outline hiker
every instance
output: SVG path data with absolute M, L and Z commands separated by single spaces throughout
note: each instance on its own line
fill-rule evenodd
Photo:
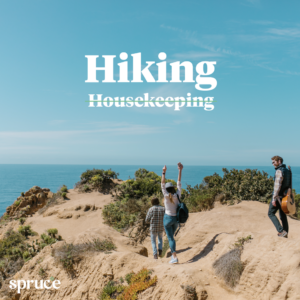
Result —
M 178 166 L 179 171 L 177 185 L 177 191 L 175 191 L 175 188 L 171 182 L 165 183 L 165 175 L 167 168 L 166 166 L 163 167 L 163 171 L 162 175 L 161 184 L 162 192 L 164 196 L 165 215 L 163 221 L 164 226 L 168 240 L 172 255 L 171 261 L 168 263 L 173 264 L 178 263 L 178 259 L 176 253 L 176 243 L 174 239 L 174 235 L 178 226 L 177 217 L 177 208 L 179 204 L 179 200 L 177 199 L 181 197 L 181 175 L 183 166 L 179 161 Z
M 272 163 L 276 170 L 274 178 L 274 189 L 272 197 L 272 201 L 270 203 L 268 214 L 269 217 L 278 231 L 278 236 L 288 238 L 288 223 L 286 214 L 283 211 L 281 207 L 281 200 L 284 196 L 285 192 L 290 188 L 291 180 L 291 173 L 289 169 L 287 169 L 285 164 L 283 164 L 283 158 L 279 156 L 272 157 Z M 282 226 L 275 214 L 279 209 L 279 214 L 282 224 Z
M 156 243 L 156 239 L 158 236 L 158 248 L 159 256 L 161 256 L 162 252 L 163 243 L 162 238 L 163 240 L 163 232 L 164 230 L 163 221 L 165 209 L 164 207 L 159 205 L 159 199 L 155 197 L 151 199 L 152 207 L 148 210 L 145 221 L 150 223 L 150 230 L 151 242 L 153 251 L 154 259 L 158 259 Z

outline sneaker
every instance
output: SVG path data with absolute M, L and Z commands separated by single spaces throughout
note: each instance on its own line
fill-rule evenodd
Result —
M 159 249 L 159 257 L 163 256 L 162 255 L 162 250 Z
M 288 233 L 287 232 L 283 230 L 281 233 L 278 233 L 278 237 L 287 237 Z
M 177 264 L 178 262 L 178 258 L 173 258 L 173 255 L 172 258 L 170 262 L 168 263 L 171 264 Z
M 156 253 L 154 256 L 154 259 L 158 259 L 158 257 Z

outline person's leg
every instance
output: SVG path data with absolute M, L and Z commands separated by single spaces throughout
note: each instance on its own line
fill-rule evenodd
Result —
M 280 234 L 283 230 L 283 228 L 280 223 L 278 219 L 275 214 L 280 207 L 280 205 L 277 200 L 276 202 L 276 206 L 273 206 L 272 202 L 270 202 L 269 211 L 268 210 L 268 215 L 271 220 L 276 228 L 276 229 Z
M 156 242 L 156 238 L 157 234 L 152 232 L 151 233 L 151 241 L 153 252 L 154 257 L 157 253 Z
M 282 211 L 281 206 L 279 210 L 279 214 L 282 224 L 283 230 L 284 230 L 288 233 L 289 228 L 288 223 L 287 217 L 285 213 Z
M 158 249 L 161 250 L 162 250 L 163 246 L 163 232 L 159 232 L 161 233 L 158 233 Z
M 174 238 L 173 225 L 173 221 L 171 216 L 165 215 L 164 218 L 164 226 L 169 243 L 170 249 L 171 249 L 171 253 L 175 252 L 175 246 L 174 248 L 175 242 Z
M 172 228 L 173 226 L 172 232 L 173 230 L 174 247 L 174 252 L 172 253 L 174 258 L 178 257 L 177 256 L 176 251 L 176 242 L 174 236 L 179 225 L 177 221 L 177 218 L 175 217 L 173 217 L 173 223 Z

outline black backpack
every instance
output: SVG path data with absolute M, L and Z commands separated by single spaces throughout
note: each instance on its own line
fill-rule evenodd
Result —
M 185 204 L 186 203 L 181 202 L 179 198 L 178 194 L 176 194 L 179 202 L 179 204 L 177 208 L 177 221 L 179 224 L 179 228 L 175 235 L 175 237 L 178 233 L 180 229 L 180 223 L 185 223 L 187 220 L 189 216 L 189 211 Z

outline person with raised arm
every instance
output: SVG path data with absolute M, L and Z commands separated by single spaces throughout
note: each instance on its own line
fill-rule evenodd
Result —
M 161 184 L 162 192 L 164 196 L 165 215 L 164 216 L 163 222 L 165 230 L 169 243 L 172 255 L 171 261 L 168 263 L 173 264 L 178 264 L 178 258 L 176 254 L 176 243 L 174 237 L 174 235 L 178 226 L 177 215 L 177 208 L 179 204 L 179 199 L 177 199 L 181 197 L 181 177 L 183 166 L 179 161 L 178 166 L 179 173 L 178 175 L 177 188 L 177 192 L 171 182 L 165 183 L 165 176 L 167 169 L 166 165 L 163 167 L 163 171 L 162 175 Z

